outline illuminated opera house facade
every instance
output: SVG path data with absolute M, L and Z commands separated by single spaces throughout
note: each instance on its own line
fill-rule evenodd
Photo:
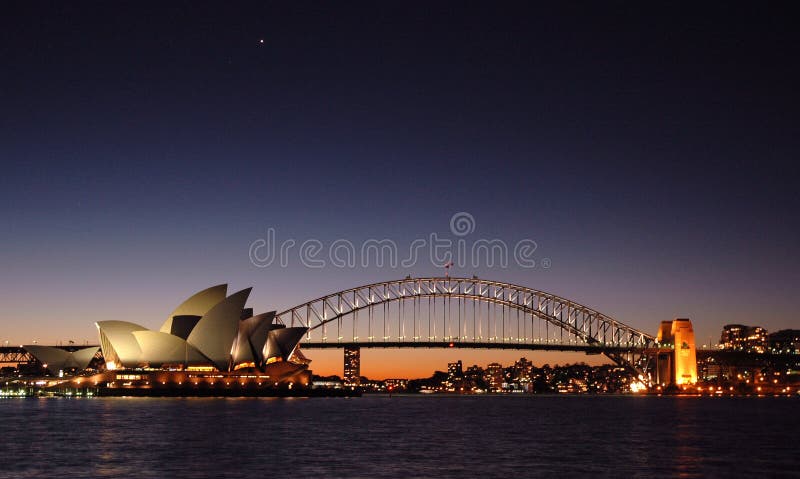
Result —
M 160 385 L 207 386 L 230 385 L 232 379 L 237 386 L 262 385 L 276 386 L 297 384 L 304 385 L 310 381 L 308 362 L 296 348 L 306 331 L 304 327 L 289 327 L 275 322 L 275 311 L 253 315 L 253 310 L 245 307 L 251 287 L 227 296 L 227 285 L 222 284 L 198 292 L 179 305 L 167 318 L 158 331 L 130 322 L 113 320 L 96 322 L 106 371 L 99 378 L 112 387 L 156 387 Z

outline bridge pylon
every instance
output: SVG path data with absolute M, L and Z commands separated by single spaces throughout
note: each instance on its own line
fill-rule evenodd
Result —
M 656 383 L 663 386 L 673 385 L 680 386 L 695 384 L 697 380 L 697 371 L 696 348 L 694 333 L 691 321 L 687 318 L 677 318 L 672 321 L 663 321 L 660 325 L 656 340 L 658 345 L 658 350 L 655 355 L 655 363 Z

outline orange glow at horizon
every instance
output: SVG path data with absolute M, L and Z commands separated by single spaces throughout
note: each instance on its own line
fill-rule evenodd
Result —
M 436 371 L 446 371 L 448 362 L 462 361 L 465 368 L 474 364 L 484 368 L 491 362 L 498 362 L 507 368 L 522 357 L 532 360 L 535 366 L 578 363 L 582 362 L 591 365 L 609 364 L 611 362 L 605 355 L 588 355 L 578 352 L 571 353 L 563 352 L 512 350 L 477 350 L 452 348 L 440 349 L 405 348 L 399 349 L 361 348 L 361 375 L 373 379 L 402 378 L 412 379 L 429 377 Z M 303 354 L 312 360 L 309 367 L 315 375 L 325 376 L 334 375 L 342 377 L 343 371 L 343 349 L 304 349 Z

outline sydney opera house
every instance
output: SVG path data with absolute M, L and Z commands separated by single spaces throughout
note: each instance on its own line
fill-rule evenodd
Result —
M 253 316 L 251 309 L 244 309 L 251 289 L 245 289 L 226 297 L 227 285 L 218 285 L 199 292 L 187 299 L 171 313 L 157 332 L 134 323 L 119 321 L 102 321 L 97 323 L 102 351 L 108 370 L 142 367 L 184 369 L 215 369 L 219 371 L 230 371 L 246 367 L 260 369 L 273 362 L 288 361 L 306 330 L 298 327 L 289 328 L 273 322 L 275 315 L 274 311 Z
M 308 360 L 296 349 L 307 328 L 286 326 L 275 322 L 275 311 L 254 315 L 252 309 L 245 307 L 251 287 L 227 296 L 227 284 L 210 287 L 195 294 L 179 305 L 166 319 L 158 331 L 131 322 L 111 320 L 97 322 L 101 350 L 105 363 L 104 370 L 93 377 L 75 377 L 77 382 L 88 380 L 111 387 L 151 387 L 171 385 L 218 386 L 219 384 L 245 386 L 251 384 L 277 386 L 288 384 L 305 384 L 309 381 Z M 25 346 L 26 350 L 38 359 L 51 372 L 85 369 L 97 353 L 97 347 L 78 349 L 71 351 L 43 346 Z

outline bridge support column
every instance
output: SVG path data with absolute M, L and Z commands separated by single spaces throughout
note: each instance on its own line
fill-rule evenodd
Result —
M 673 366 L 673 351 L 668 352 L 660 352 L 656 353 L 656 383 L 663 386 L 666 386 L 674 383 Z

